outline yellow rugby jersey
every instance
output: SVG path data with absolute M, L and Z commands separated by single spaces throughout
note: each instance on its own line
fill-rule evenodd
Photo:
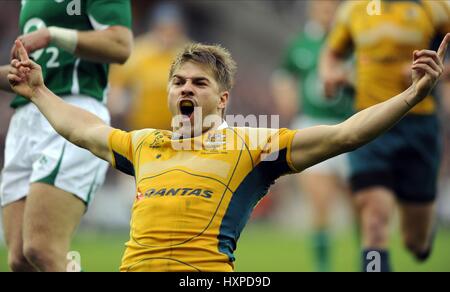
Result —
M 279 176 L 295 171 L 290 158 L 291 143 L 296 131 L 284 129 L 277 130 L 269 129 L 224 127 L 191 139 L 177 140 L 172 138 L 172 132 L 168 131 L 149 129 L 130 132 L 115 130 L 111 133 L 109 142 L 113 158 L 113 167 L 136 177 L 136 196 L 132 211 L 130 226 L 130 239 L 126 244 L 126 250 L 122 260 L 121 271 L 233 271 L 234 252 L 237 241 L 255 206 L 267 192 L 269 187 Z
M 145 36 L 137 39 L 129 60 L 122 66 L 111 66 L 110 82 L 112 86 L 129 88 L 132 95 L 130 109 L 126 118 L 127 126 L 132 129 L 156 128 L 159 129 L 171 129 L 171 114 L 168 107 L 167 96 L 167 86 L 169 75 L 170 66 L 179 49 L 167 50 L 162 49 L 160 45 L 149 37 Z
M 328 39 L 328 45 L 335 51 L 342 54 L 348 53 L 349 49 L 354 49 L 357 63 L 356 86 L 356 109 L 361 110 L 381 102 L 400 93 L 410 86 L 410 81 L 404 76 L 405 68 L 409 73 L 412 60 L 412 54 L 414 50 L 429 48 L 433 40 L 438 36 L 450 32 L 450 1 L 431 0 L 413 1 L 381 1 L 381 10 L 379 15 L 369 15 L 368 11 L 373 14 L 378 11 L 368 9 L 369 0 L 348 1 L 340 6 L 335 25 Z M 410 112 L 418 114 L 432 114 L 435 109 L 435 102 L 430 95 Z

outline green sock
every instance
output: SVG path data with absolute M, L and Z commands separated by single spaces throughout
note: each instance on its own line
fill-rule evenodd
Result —
M 316 262 L 316 267 L 317 271 L 321 272 L 325 272 L 330 271 L 330 267 L 329 248 L 330 248 L 329 237 L 328 231 L 324 230 L 319 230 L 314 233 L 313 238 L 314 243 L 313 244 L 314 251 Z

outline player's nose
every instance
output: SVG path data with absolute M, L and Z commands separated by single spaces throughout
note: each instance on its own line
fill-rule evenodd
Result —
M 181 95 L 184 96 L 192 96 L 194 95 L 194 91 L 192 83 L 188 81 L 188 82 L 185 83 L 181 89 L 182 90 Z

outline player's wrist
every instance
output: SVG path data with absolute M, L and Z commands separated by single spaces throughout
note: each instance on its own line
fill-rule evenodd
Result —
M 69 52 L 73 54 L 75 51 L 77 47 L 78 39 L 78 34 L 77 30 L 52 26 L 48 28 L 48 29 L 50 36 L 51 42 L 60 48 Z
M 51 40 L 51 35 L 49 29 L 45 27 L 40 30 L 41 31 L 41 35 L 42 37 L 45 41 L 45 46 L 49 46 L 47 45 L 50 44 Z
M 412 108 L 428 96 L 429 92 L 430 91 L 425 91 L 422 89 L 418 88 L 416 84 L 414 84 L 411 86 L 406 90 L 407 94 L 405 98 L 405 103 Z
M 37 86 L 32 89 L 32 93 L 30 97 L 30 100 L 33 102 L 37 101 L 35 100 L 41 99 L 48 94 L 49 90 L 45 85 L 46 84 L 42 84 L 42 85 Z

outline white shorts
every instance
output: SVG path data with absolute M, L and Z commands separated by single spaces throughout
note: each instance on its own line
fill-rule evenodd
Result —
M 331 158 L 320 163 L 312 166 L 303 171 L 302 173 L 313 173 L 329 175 L 335 175 L 344 181 L 348 179 L 349 175 L 349 166 L 348 155 L 344 153 L 338 156 Z M 302 129 L 315 126 L 322 125 L 332 125 L 337 124 L 341 121 L 329 119 L 321 119 L 313 118 L 305 116 L 298 117 L 300 118 L 295 119 L 292 125 L 292 129 Z
M 6 140 L 5 155 L 5 163 L 2 175 L 0 190 L 1 206 L 6 205 L 26 197 L 31 183 L 40 182 L 48 184 L 75 195 L 88 205 L 99 186 L 103 184 L 107 169 L 108 163 L 96 157 L 88 151 L 72 144 L 56 133 L 45 118 L 39 111 L 35 105 L 31 103 L 17 109 L 11 120 Z M 90 97 L 78 96 L 70 96 L 63 99 L 67 102 L 77 106 L 97 115 L 104 121 L 109 124 L 110 118 L 107 108 L 100 102 Z M 71 122 L 67 116 L 67 123 Z

